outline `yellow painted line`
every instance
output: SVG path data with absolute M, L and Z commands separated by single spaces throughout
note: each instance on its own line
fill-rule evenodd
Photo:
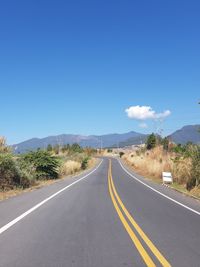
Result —
M 113 190 L 115 196 L 124 213 L 127 217 L 133 226 L 144 241 L 149 248 L 159 261 L 164 267 L 171 267 L 170 263 L 169 263 L 156 247 L 143 231 L 139 225 L 138 225 L 129 212 L 126 208 L 119 196 L 117 192 L 113 181 L 112 176 L 111 160 L 110 159 L 109 166 L 110 172 L 111 186 Z
M 111 198 L 112 201 L 118 215 L 121 221 L 124 226 L 124 227 L 128 233 L 130 237 L 140 254 L 144 261 L 148 267 L 156 267 L 156 266 L 150 257 L 147 253 L 146 251 L 137 237 L 129 225 L 121 211 L 114 197 L 111 186 L 111 181 L 110 168 L 109 166 L 108 175 L 108 183 L 109 191 Z

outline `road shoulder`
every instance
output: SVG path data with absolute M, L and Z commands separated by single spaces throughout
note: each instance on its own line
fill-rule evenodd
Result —
M 134 172 L 123 160 L 119 159 L 117 159 L 122 166 L 130 175 L 129 174 L 130 179 L 134 179 L 134 177 L 143 183 L 147 185 L 147 187 L 152 187 L 156 192 L 156 190 L 162 194 L 166 195 L 169 198 L 171 198 L 176 201 L 181 203 L 182 204 L 187 206 L 190 208 L 195 210 L 200 213 L 200 203 L 199 199 L 194 198 L 190 196 L 186 195 L 181 192 L 178 191 L 173 188 L 164 186 L 164 185 L 156 183 L 154 181 L 144 177 Z M 152 189 L 150 188 L 149 188 L 150 190 Z

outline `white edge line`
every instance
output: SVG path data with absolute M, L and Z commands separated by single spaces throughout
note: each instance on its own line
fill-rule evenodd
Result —
M 118 161 L 120 164 L 123 170 L 130 176 L 134 179 L 138 181 L 140 183 L 147 187 L 153 191 L 164 197 L 173 202 L 185 208 L 198 215 L 200 215 L 200 212 L 197 211 L 189 207 L 174 199 L 164 194 L 150 186 L 139 179 L 133 175 L 124 167 L 119 159 L 118 160 Z
M 56 196 L 69 188 L 82 180 L 89 176 L 93 173 L 99 168 L 103 161 L 102 159 L 101 161 L 96 168 L 91 171 L 91 172 L 77 180 L 68 185 L 55 193 L 42 201 L 31 208 L 19 216 L 8 223 L 2 227 L 0 229 L 0 234 L 1 234 L 7 230 L 15 224 L 34 211 L 47 202 Z

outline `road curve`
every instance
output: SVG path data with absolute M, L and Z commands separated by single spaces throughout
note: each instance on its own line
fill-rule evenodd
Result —
M 124 170 L 117 159 L 103 159 L 101 165 L 90 173 L 82 175 L 75 178 L 69 178 L 52 185 L 0 202 L 0 267 L 34 267 L 38 266 L 57 267 L 63 266 L 84 267 L 159 266 L 196 267 L 200 266 L 200 234 L 199 230 L 200 220 L 199 212 L 200 206 L 197 201 L 183 196 L 167 188 L 155 185 L 132 173 L 128 174 L 126 168 Z M 147 183 L 148 187 L 141 183 Z

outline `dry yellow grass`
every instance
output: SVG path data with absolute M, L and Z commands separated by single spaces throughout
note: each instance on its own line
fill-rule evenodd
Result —
M 124 160 L 134 169 L 139 173 L 145 176 L 145 175 L 154 178 L 161 180 L 162 174 L 163 171 L 167 171 L 171 172 L 173 176 L 175 181 L 180 184 L 185 184 L 190 177 L 191 164 L 191 160 L 188 158 L 181 158 L 177 161 L 175 160 L 176 156 L 175 153 L 170 153 L 163 150 L 163 148 L 158 146 L 152 150 L 144 152 L 145 153 L 136 152 L 128 153 L 123 156 Z
M 41 188 L 41 187 L 50 185 L 59 181 L 59 179 L 54 179 L 50 180 L 45 180 L 37 181 L 35 185 L 33 185 L 30 187 L 25 189 L 19 188 L 14 189 L 6 191 L 0 191 L 0 201 L 3 200 L 7 199 L 11 197 L 19 195 L 23 193 L 33 191 L 33 190 Z
M 88 162 L 88 168 L 91 168 L 95 166 L 97 162 L 97 159 L 95 158 L 91 158 Z
M 186 158 L 180 157 L 177 159 L 175 153 L 163 151 L 162 147 L 157 147 L 151 151 L 147 151 L 143 153 L 139 152 L 128 152 L 122 157 L 128 165 L 133 168 L 133 170 L 140 174 L 144 176 L 152 179 L 158 182 L 162 182 L 162 171 L 169 171 L 172 173 L 174 181 L 173 185 L 171 187 L 187 195 L 200 199 L 200 186 L 194 188 L 190 191 L 187 191 L 186 186 L 187 181 L 191 178 L 191 164 L 192 166 L 191 158 Z
M 81 167 L 81 163 L 78 161 L 73 160 L 69 160 L 65 162 L 64 162 L 60 169 L 60 175 L 63 176 L 72 175 L 81 171 L 82 170 Z M 97 160 L 95 158 L 91 158 L 88 162 L 88 164 L 87 169 L 91 168 L 96 164 Z
M 136 152 L 128 154 L 125 154 L 123 157 L 131 166 L 142 174 L 147 174 L 152 177 L 160 178 L 161 176 L 162 171 L 172 171 L 172 163 L 169 156 L 162 153 L 161 153 L 159 147 L 151 151 L 149 151 L 140 154 Z
M 0 153 L 4 153 L 12 151 L 11 150 L 6 144 L 6 139 L 2 136 L 0 136 Z
M 63 164 L 61 167 L 60 172 L 61 176 L 74 174 L 75 173 L 81 170 L 81 163 L 76 161 L 70 160 L 68 161 L 67 161 L 64 163 Z

